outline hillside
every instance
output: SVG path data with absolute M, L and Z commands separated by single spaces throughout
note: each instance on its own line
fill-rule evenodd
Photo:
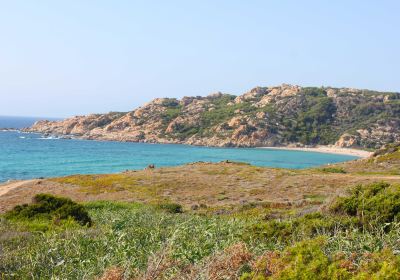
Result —
M 369 174 L 385 174 L 400 175 L 400 143 L 395 143 L 388 144 L 381 148 L 377 150 L 368 158 L 360 160 L 341 163 L 334 165 L 345 170 L 350 173 Z
M 39 121 L 25 131 L 38 132 L 68 137 L 72 136 L 90 139 L 159 143 L 181 143 L 195 145 L 248 147 L 259 146 L 273 146 L 331 144 L 344 147 L 378 148 L 385 144 L 400 140 L 400 93 L 391 93 L 345 88 L 305 87 L 285 85 L 274 87 L 257 87 L 240 96 L 218 93 L 203 97 L 185 97 L 180 100 L 173 98 L 158 98 L 131 112 L 123 113 L 94 114 L 86 116 L 79 116 L 60 121 Z

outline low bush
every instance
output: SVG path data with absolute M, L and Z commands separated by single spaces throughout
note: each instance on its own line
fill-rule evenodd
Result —
M 158 208 L 172 214 L 183 213 L 183 208 L 180 204 L 174 203 L 161 203 L 157 205 L 157 209 Z
M 261 256 L 255 263 L 252 268 L 252 272 L 244 273 L 240 279 L 245 280 L 255 279 L 259 280 L 270 279 L 278 279 L 282 280 L 297 279 L 321 280 L 338 279 L 344 280 L 349 279 L 400 279 L 400 257 L 395 255 L 388 250 L 384 250 L 378 253 L 368 253 L 361 256 L 362 260 L 360 266 L 355 266 L 352 258 L 347 258 L 342 254 L 337 254 L 331 257 L 324 251 L 327 243 L 325 238 L 321 237 L 316 239 L 300 242 L 282 251 L 270 251 Z
M 13 220 L 32 220 L 37 219 L 52 220 L 50 219 L 59 220 L 67 220 L 71 218 L 80 224 L 91 226 L 92 222 L 88 213 L 83 206 L 75 202 L 68 198 L 58 197 L 48 194 L 38 194 L 33 199 L 33 203 L 28 205 L 29 204 L 18 205 L 14 207 L 14 209 L 6 213 L 5 218 Z
M 400 143 L 391 143 L 393 144 L 388 144 L 384 147 L 378 150 L 377 150 L 373 153 L 373 157 L 382 156 L 395 153 L 399 151 L 400 151 Z
M 270 279 L 317 279 L 321 280 L 326 279 L 348 279 L 349 273 L 344 269 L 339 267 L 337 263 L 330 260 L 328 258 L 324 253 L 321 248 L 324 244 L 324 239 L 320 238 L 315 240 L 301 242 L 292 247 L 288 248 L 282 252 L 277 251 L 264 254 L 256 263 L 254 270 L 255 272 L 245 274 L 240 278 L 242 280 L 259 279 L 257 280 Z
M 330 236 L 341 230 L 356 226 L 358 222 L 356 218 L 348 217 L 338 217 L 330 215 L 326 215 L 319 213 L 313 213 L 297 218 L 282 220 L 272 220 L 262 223 L 255 224 L 246 230 L 245 237 L 246 239 L 267 240 L 272 239 L 287 243 L 291 241 L 299 241 L 297 240 L 312 238 L 319 235 L 326 235 Z
M 255 224 L 248 228 L 243 236 L 247 239 L 260 240 L 269 240 L 271 239 L 286 243 L 299 240 L 313 238 L 319 235 L 324 235 L 331 236 L 340 231 L 352 229 L 360 229 L 364 228 L 370 230 L 378 228 L 384 228 L 387 232 L 391 227 L 391 223 L 400 221 L 400 187 L 384 183 L 376 183 L 365 186 L 359 185 L 352 189 L 348 197 L 338 198 L 331 206 L 328 213 L 314 213 L 306 215 L 302 217 L 279 220 L 275 219 Z
M 336 214 L 345 214 L 351 216 L 357 217 L 364 226 L 370 227 L 382 225 L 400 220 L 400 187 L 381 182 L 368 185 L 359 185 L 352 189 L 349 196 L 337 199 L 335 203 L 331 206 L 331 211 Z
M 400 279 L 400 256 L 394 255 L 392 251 L 386 249 L 382 251 L 377 253 L 367 254 L 364 255 L 364 259 L 361 264 L 360 268 L 354 278 L 359 280 L 376 279 Z
M 322 172 L 331 173 L 342 173 L 342 174 L 346 173 L 345 169 L 341 167 L 326 167 L 321 169 Z

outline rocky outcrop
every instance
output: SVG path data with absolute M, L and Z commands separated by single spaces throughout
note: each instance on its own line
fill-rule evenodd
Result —
M 159 143 L 182 143 L 194 145 L 249 147 L 258 146 L 336 144 L 341 147 L 366 147 L 377 148 L 391 142 L 400 141 L 400 93 L 387 93 L 345 88 L 307 88 L 284 84 L 280 86 L 268 87 L 257 87 L 242 95 L 236 96 L 218 92 L 205 97 L 185 97 L 180 100 L 173 98 L 158 98 L 130 112 L 124 113 L 115 112 L 74 117 L 60 121 L 39 121 L 25 131 L 89 139 Z
M 344 134 L 343 134 L 335 144 L 335 145 L 339 147 L 343 147 L 347 148 L 354 147 L 356 144 L 357 146 L 357 137 L 353 135 L 346 133 Z

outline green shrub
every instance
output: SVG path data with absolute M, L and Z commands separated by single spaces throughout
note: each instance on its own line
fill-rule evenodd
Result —
M 169 108 L 173 108 L 179 106 L 179 101 L 175 98 L 165 98 L 162 102 L 162 106 Z
M 357 226 L 357 219 L 349 217 L 340 217 L 329 215 L 324 215 L 320 213 L 312 213 L 302 217 L 284 220 L 273 220 L 262 223 L 259 223 L 248 228 L 244 236 L 246 239 L 267 240 L 272 239 L 287 243 L 293 240 L 298 240 L 312 238 L 319 235 L 326 235 L 330 236 L 334 235 L 337 231 L 346 229 Z
M 165 112 L 161 115 L 161 117 L 163 120 L 163 121 L 167 123 L 178 117 L 181 113 L 182 108 L 180 107 L 182 106 L 176 106 L 178 107 L 167 108 Z
M 327 95 L 325 89 L 316 87 L 304 87 L 303 89 L 302 87 L 302 91 L 306 96 L 321 97 L 326 97 Z
M 362 224 L 366 226 L 378 226 L 400 220 L 400 187 L 381 182 L 368 185 L 359 185 L 352 189 L 348 197 L 339 198 L 331 207 L 331 211 L 335 213 L 344 214 L 357 217 Z
M 7 219 L 16 220 L 25 220 L 42 219 L 49 220 L 53 219 L 66 220 L 70 218 L 74 219 L 77 222 L 82 225 L 86 225 L 91 226 L 92 222 L 90 217 L 88 213 L 83 206 L 75 202 L 68 198 L 58 197 L 48 194 L 37 194 L 33 199 L 33 203 L 29 205 L 28 204 L 18 205 L 14 207 L 14 209 L 6 213 L 5 216 Z
M 286 116 L 282 117 L 281 121 L 286 128 L 283 134 L 285 140 L 292 142 L 300 142 L 306 144 L 327 144 L 332 143 L 337 140 L 338 136 L 336 131 L 332 129 L 331 125 L 334 119 L 334 115 L 337 110 L 332 98 L 326 96 L 325 90 L 313 88 L 309 88 L 307 89 L 303 89 L 302 94 L 298 96 L 302 103 L 303 103 L 291 117 Z
M 296 279 L 322 280 L 339 279 L 350 279 L 350 273 L 346 271 L 346 269 L 340 267 L 339 262 L 333 261 L 326 256 L 322 249 L 325 244 L 325 240 L 322 238 L 300 242 L 282 252 L 272 252 L 259 260 L 255 268 L 255 272 L 249 273 L 242 276 L 240 280 L 245 280 L 256 279 L 260 280 L 265 279 L 279 279 L 283 280 Z
M 373 155 L 374 157 L 381 156 L 394 153 L 399 151 L 400 149 L 400 143 L 391 143 L 393 144 L 388 144 L 384 147 L 380 149 L 375 151 Z
M 347 258 L 342 254 L 338 254 L 331 256 L 325 252 L 327 243 L 325 238 L 318 238 L 312 240 L 304 241 L 297 243 L 281 252 L 280 251 L 268 252 L 258 259 L 251 272 L 244 273 L 240 279 L 245 280 L 255 279 L 259 280 L 270 279 L 278 279 L 283 280 L 296 279 L 323 280 L 338 279 L 342 280 L 351 279 L 365 280 L 370 279 L 400 279 L 400 257 L 387 250 L 376 253 L 362 254 L 363 259 L 359 267 L 354 266 L 352 257 Z
M 197 127 L 193 127 L 192 125 L 186 124 L 176 124 L 173 133 L 167 134 L 168 136 L 172 137 L 176 137 L 179 139 L 183 140 L 201 131 L 201 128 Z
M 367 280 L 390 279 L 400 279 L 400 257 L 394 255 L 391 251 L 386 249 L 378 253 L 371 254 L 367 254 L 362 262 L 360 267 L 359 272 L 353 279 L 360 280 Z
M 230 102 L 234 100 L 235 96 L 225 94 L 217 98 L 212 101 L 213 106 L 213 110 L 203 112 L 201 116 L 200 125 L 203 129 L 209 128 L 214 125 L 220 124 L 232 117 L 236 115 L 235 111 L 240 110 L 246 112 L 251 112 L 255 109 L 252 107 L 250 102 L 245 102 L 228 106 L 226 105 Z
M 344 174 L 347 172 L 343 169 L 345 168 L 339 167 L 323 167 L 325 168 L 321 168 L 322 173 L 323 172 L 330 173 L 340 173 Z
M 384 148 L 375 151 L 373 155 L 374 159 L 371 159 L 371 161 L 382 162 L 392 161 L 396 161 L 396 162 L 400 160 L 400 143 L 394 143 L 386 145 Z
M 172 214 L 183 213 L 183 208 L 180 204 L 174 203 L 161 203 L 157 205 L 158 208 L 163 210 L 167 212 Z

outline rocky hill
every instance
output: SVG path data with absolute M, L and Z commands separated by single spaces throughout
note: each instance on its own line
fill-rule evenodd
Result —
M 184 97 L 180 100 L 173 98 L 158 98 L 130 112 L 124 113 L 93 114 L 86 116 L 78 116 L 60 121 L 40 121 L 24 131 L 37 132 L 61 136 L 72 136 L 89 139 L 160 143 L 181 143 L 194 145 L 247 147 L 258 146 L 274 146 L 332 144 L 343 147 L 379 148 L 385 144 L 400 140 L 400 93 L 380 92 L 347 88 L 313 87 L 302 87 L 283 84 L 275 87 L 257 87 L 239 96 L 217 93 L 202 97 Z

